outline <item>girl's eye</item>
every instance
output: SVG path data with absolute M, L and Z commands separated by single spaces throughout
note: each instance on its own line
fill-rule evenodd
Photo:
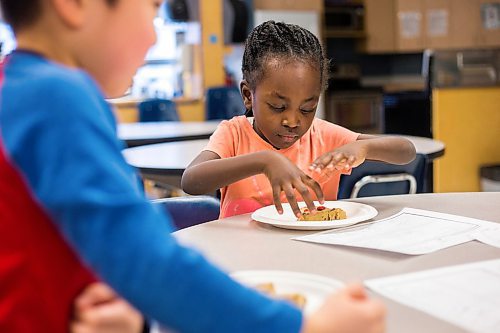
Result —
M 316 106 L 310 109 L 300 109 L 300 111 L 304 114 L 308 114 L 314 112 L 316 110 Z
M 270 104 L 268 104 L 270 108 L 274 111 L 279 112 L 283 112 L 285 110 L 285 106 L 277 106 Z
M 315 111 L 315 107 L 314 109 L 308 109 L 310 110 L 302 109 L 300 111 L 305 114 L 311 113 Z

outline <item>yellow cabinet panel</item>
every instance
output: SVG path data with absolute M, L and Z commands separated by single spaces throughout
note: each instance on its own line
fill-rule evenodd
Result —
M 481 165 L 492 163 L 500 163 L 500 86 L 492 88 L 469 88 L 437 89 L 433 90 L 433 131 L 436 139 L 444 142 L 446 146 L 445 155 L 434 162 L 434 191 L 439 192 L 480 191 L 479 169 Z

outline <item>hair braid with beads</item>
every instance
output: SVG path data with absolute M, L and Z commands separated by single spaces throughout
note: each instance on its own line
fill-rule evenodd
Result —
M 326 88 L 328 80 L 328 61 L 325 55 L 322 47 L 317 37 L 309 31 L 297 25 L 280 22 L 271 21 L 267 21 L 255 27 L 246 39 L 242 65 L 243 80 L 246 80 L 250 88 L 254 90 L 259 82 L 264 76 L 265 62 L 270 59 L 295 60 L 305 61 L 319 70 L 320 76 L 320 83 L 323 90 Z

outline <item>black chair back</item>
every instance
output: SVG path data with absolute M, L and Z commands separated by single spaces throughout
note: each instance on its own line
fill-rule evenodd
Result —
M 376 161 L 367 161 L 358 167 L 353 169 L 350 175 L 342 175 L 339 186 L 338 199 L 345 199 L 359 197 L 419 193 L 424 192 L 424 187 L 427 169 L 427 160 L 425 155 L 421 154 L 417 154 L 415 160 L 405 165 L 397 165 Z
M 171 121 L 179 121 L 179 118 L 176 105 L 173 101 L 165 99 L 158 99 L 150 99 L 140 102 L 138 106 L 139 112 L 139 121 L 142 122 Z
M 208 88 L 206 94 L 206 104 L 205 102 L 206 116 L 206 120 L 226 119 L 230 119 L 238 115 L 243 115 L 246 111 L 239 89 L 234 86 L 224 86 L 222 87 L 216 87 Z
M 168 213 L 177 229 L 181 229 L 185 228 L 206 222 L 218 219 L 220 210 L 220 202 L 217 198 L 210 196 L 186 196 L 184 197 L 176 197 L 153 200 L 152 203 L 163 211 Z

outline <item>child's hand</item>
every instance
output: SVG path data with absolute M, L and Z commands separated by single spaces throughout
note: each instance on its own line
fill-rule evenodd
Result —
M 367 152 L 366 145 L 361 141 L 358 141 L 344 145 L 338 148 L 321 156 L 314 161 L 309 168 L 311 170 L 317 172 L 330 172 L 334 170 L 343 171 L 348 170 L 361 164 L 365 161 Z
M 273 200 L 279 214 L 283 213 L 281 201 L 281 192 L 285 192 L 288 201 L 295 215 L 300 218 L 301 214 L 297 202 L 295 190 L 301 195 L 304 201 L 311 212 L 315 212 L 316 209 L 310 191 L 311 190 L 315 193 L 317 198 L 320 203 L 324 203 L 324 198 L 322 190 L 318 183 L 302 171 L 293 163 L 283 155 L 270 151 L 266 156 L 266 162 L 263 172 L 269 180 L 273 191 Z
M 139 333 L 142 331 L 144 320 L 141 314 L 133 308 L 124 300 L 118 297 L 108 286 L 103 283 L 95 283 L 90 285 L 76 298 L 74 306 L 74 316 L 71 323 L 70 332 L 73 333 Z
M 329 297 L 320 309 L 306 318 L 302 329 L 302 333 L 377 333 L 381 333 L 385 331 L 385 307 L 380 301 L 369 299 L 361 285 L 354 284 L 348 286 L 337 293 Z

